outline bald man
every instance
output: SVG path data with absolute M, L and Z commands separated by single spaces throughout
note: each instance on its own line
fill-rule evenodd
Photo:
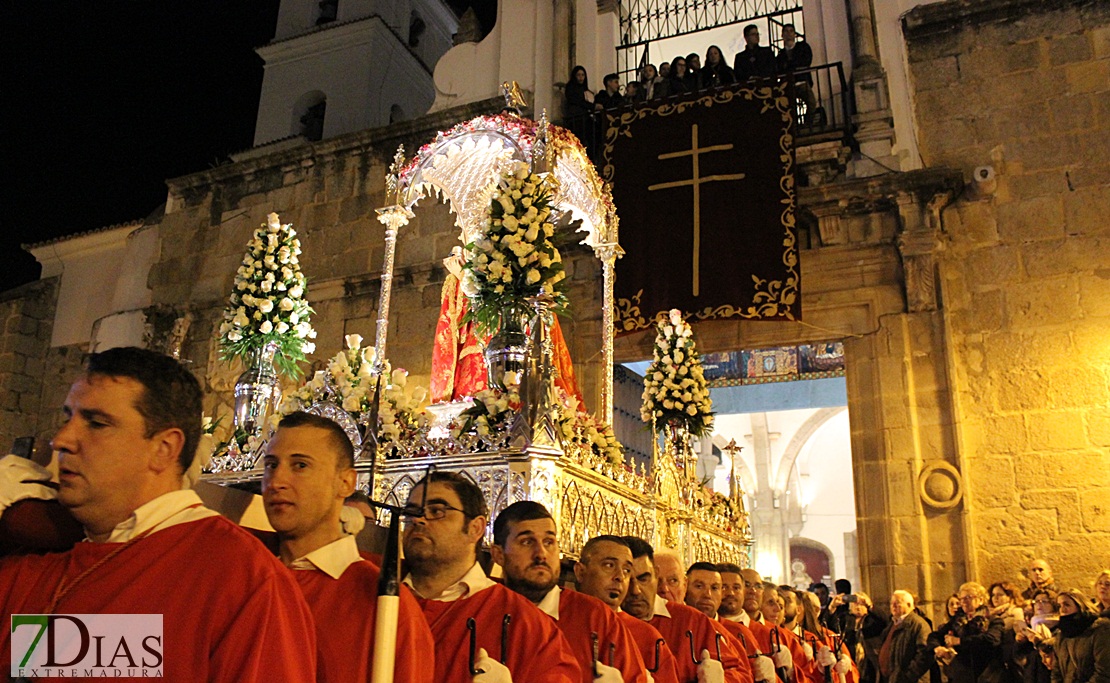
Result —
M 1048 563 L 1042 559 L 1035 559 L 1030 564 L 1028 571 L 1028 576 L 1030 580 L 1030 585 L 1022 594 L 1027 601 L 1031 601 L 1036 592 L 1040 590 L 1050 590 L 1056 592 L 1060 592 L 1055 584 L 1052 570 Z

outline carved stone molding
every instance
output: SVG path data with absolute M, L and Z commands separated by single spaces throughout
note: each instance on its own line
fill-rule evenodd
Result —
M 962 478 L 960 473 L 954 466 L 947 462 L 938 460 L 929 462 L 924 465 L 918 477 L 918 492 L 921 499 L 926 505 L 939 510 L 948 510 L 958 505 L 963 496 Z

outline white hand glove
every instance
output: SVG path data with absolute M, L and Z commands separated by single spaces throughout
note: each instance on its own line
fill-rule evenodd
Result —
M 829 647 L 825 645 L 820 645 L 816 658 L 818 663 L 822 667 L 826 667 L 833 666 L 836 662 L 836 658 Z
M 771 658 L 765 655 L 760 655 L 757 659 L 751 660 L 752 664 L 753 677 L 755 681 L 764 681 L 770 683 L 774 683 L 776 680 L 775 666 Z
M 360 511 L 350 506 L 344 505 L 341 510 L 341 514 L 340 519 L 343 531 L 346 535 L 357 535 L 364 527 L 366 523 L 366 519 Z
M 651 673 L 645 669 L 645 671 L 644 671 L 647 681 L 647 683 L 654 683 L 654 679 Z
M 802 645 L 803 651 L 808 661 L 813 661 L 814 657 L 814 653 L 812 645 L 808 642 L 803 642 Z
M 475 664 L 475 668 L 484 672 L 472 677 L 473 683 L 512 683 L 512 677 L 510 671 L 501 663 L 489 657 L 487 651 L 483 648 L 479 648 Z
M 44 482 L 51 482 L 52 476 L 50 472 L 29 459 L 13 455 L 7 455 L 0 459 L 0 511 L 5 510 L 16 502 L 31 498 L 45 500 L 53 500 L 57 498 L 57 490 Z
M 793 662 L 791 653 L 786 647 L 782 647 L 776 652 L 772 654 L 772 660 L 776 668 L 783 668 L 788 670 L 788 671 L 793 669 Z
M 723 683 L 725 682 L 723 665 L 718 661 L 711 659 L 707 649 L 703 649 L 701 656 L 701 660 L 697 667 L 697 679 L 698 683 Z
M 833 667 L 834 671 L 844 676 L 851 670 L 851 662 L 848 657 L 843 657 L 843 656 L 837 660 Z
M 597 675 L 594 676 L 594 681 L 601 683 L 623 683 L 623 677 L 620 671 L 613 667 L 597 662 L 596 665 Z

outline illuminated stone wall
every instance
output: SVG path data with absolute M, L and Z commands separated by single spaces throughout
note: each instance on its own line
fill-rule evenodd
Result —
M 1011 577 L 1033 557 L 1045 557 L 1054 566 L 1061 585 L 1089 589 L 1097 570 L 1110 563 L 1110 328 L 1110 7 L 1103 3 L 1051 2 L 943 3 L 913 10 L 904 21 L 921 150 L 925 165 L 957 168 L 970 180 L 976 167 L 992 165 L 996 181 L 971 185 L 962 199 L 943 212 L 945 237 L 938 262 L 955 404 L 959 409 L 958 446 L 965 464 L 966 504 L 976 571 L 983 582 Z

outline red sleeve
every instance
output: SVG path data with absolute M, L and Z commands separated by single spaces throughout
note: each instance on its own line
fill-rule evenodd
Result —
M 275 573 L 251 592 L 250 597 L 238 608 L 236 617 L 228 630 L 212 639 L 216 644 L 209 661 L 210 682 L 242 683 L 282 681 L 313 683 L 317 674 L 315 626 L 308 607 L 298 586 L 286 572 Z M 167 668 L 173 665 L 167 660 Z
M 742 645 L 717 621 L 711 619 L 710 622 L 717 633 L 721 633 L 720 644 L 720 658 L 728 678 L 728 673 L 733 670 L 738 676 L 737 683 L 754 683 L 754 678 L 748 661 L 744 653 Z
M 659 669 L 652 675 L 656 683 L 679 683 L 677 671 L 677 663 L 674 655 L 665 643 L 660 647 Z
M 633 639 L 627 629 L 618 621 L 614 614 L 611 624 L 610 633 L 612 640 L 612 644 L 616 646 L 613 652 L 613 660 L 611 665 L 621 671 L 623 680 L 627 683 L 647 683 L 646 666 Z M 609 664 L 608 653 L 604 651 L 601 656 L 603 663 Z

